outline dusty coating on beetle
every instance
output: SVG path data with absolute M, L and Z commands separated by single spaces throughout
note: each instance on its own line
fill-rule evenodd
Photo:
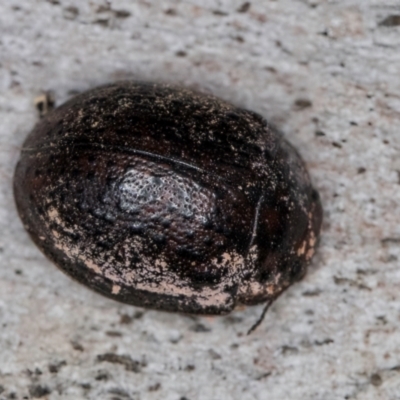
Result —
M 322 216 L 318 195 L 312 187 L 303 163 L 296 151 L 258 115 L 238 108 L 217 98 L 166 85 L 135 82 L 121 82 L 90 91 L 76 97 L 42 119 L 26 140 L 15 174 L 14 188 L 17 207 L 26 228 L 39 248 L 65 272 L 80 282 L 109 297 L 126 303 L 166 310 L 208 314 L 227 313 L 239 304 L 254 304 L 271 300 L 304 274 L 317 242 Z

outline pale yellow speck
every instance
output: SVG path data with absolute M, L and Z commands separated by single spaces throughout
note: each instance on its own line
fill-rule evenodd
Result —
M 121 287 L 117 285 L 113 285 L 112 288 L 112 294 L 118 294 L 120 292 L 121 288 Z

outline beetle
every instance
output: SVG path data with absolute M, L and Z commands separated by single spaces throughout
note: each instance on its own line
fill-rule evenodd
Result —
M 25 141 L 14 175 L 14 191 L 17 209 L 27 231 L 40 250 L 62 270 L 77 281 L 106 296 L 124 303 L 162 310 L 199 314 L 226 314 L 239 305 L 270 304 L 284 290 L 303 276 L 317 244 L 322 220 L 322 209 L 318 193 L 312 186 L 304 164 L 297 151 L 258 114 L 237 107 L 214 96 L 166 84 L 130 81 L 123 81 L 99 87 L 76 96 L 41 119 Z

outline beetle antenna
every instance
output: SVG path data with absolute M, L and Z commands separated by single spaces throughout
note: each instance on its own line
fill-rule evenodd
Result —
M 257 329 L 258 327 L 262 322 L 263 321 L 268 310 L 272 304 L 274 300 L 275 299 L 270 299 L 266 304 L 260 316 L 257 321 L 253 324 L 251 328 L 248 330 L 247 335 L 249 335 Z

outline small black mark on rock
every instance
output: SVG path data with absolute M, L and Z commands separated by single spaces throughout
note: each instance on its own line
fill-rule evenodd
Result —
M 115 17 L 118 18 L 124 19 L 130 17 L 131 15 L 131 13 L 129 11 L 125 10 L 113 10 Z
M 90 383 L 83 383 L 79 385 L 85 390 L 90 390 L 91 388 L 91 387 Z
M 380 315 L 382 316 L 377 316 L 376 318 L 380 324 L 385 325 L 387 325 L 388 321 L 385 315 Z
M 109 25 L 109 19 L 107 18 L 100 18 L 92 22 L 95 24 L 96 24 L 100 25 L 104 27 L 108 27 Z
M 264 379 L 268 377 L 273 373 L 269 371 L 264 373 L 263 373 L 259 375 L 254 379 L 258 381 L 259 381 Z
M 96 9 L 96 13 L 100 13 L 107 12 L 111 10 L 111 8 L 110 4 L 104 4 L 106 5 L 101 5 Z
M 382 238 L 381 243 L 384 247 L 385 246 L 392 244 L 398 245 L 396 244 L 399 244 L 400 246 L 400 238 L 394 237 L 388 237 L 383 239 Z
M 391 15 L 383 19 L 379 24 L 379 26 L 391 27 L 400 26 L 400 15 Z
M 171 16 L 175 16 L 177 15 L 177 11 L 175 9 L 171 8 L 170 8 L 166 10 L 165 9 L 165 14 Z
M 326 134 L 322 131 L 318 130 L 315 132 L 315 136 L 326 136 Z
M 302 98 L 298 98 L 300 99 L 295 100 L 294 105 L 294 109 L 298 111 L 308 108 L 312 107 L 312 103 L 310 100 Z
M 370 380 L 371 384 L 375 386 L 379 386 L 382 385 L 383 381 L 381 375 L 377 374 L 379 373 L 375 373 L 371 375 Z
M 141 319 L 143 317 L 144 313 L 143 311 L 139 311 L 135 312 L 135 313 L 133 317 L 135 319 Z
M 400 186 L 400 170 L 396 170 L 396 171 L 398 178 L 398 183 Z
M 15 272 L 16 275 L 22 275 L 22 270 L 18 269 L 16 269 Z
M 277 72 L 276 68 L 275 68 L 271 66 L 266 66 L 265 69 L 266 70 L 271 73 L 275 73 Z
M 214 360 L 218 360 L 222 358 L 221 355 L 214 350 L 212 349 L 210 349 L 209 352 L 210 357 Z
M 214 15 L 221 16 L 226 16 L 229 14 L 225 12 L 220 10 L 214 10 L 213 13 Z
M 318 296 L 323 292 L 319 289 L 315 289 L 313 290 L 309 290 L 302 293 L 303 296 L 308 297 L 313 297 Z
M 177 51 L 176 54 L 175 52 L 176 56 L 181 57 L 186 57 L 187 55 L 188 54 L 184 51 L 180 50 L 181 51 Z
M 81 351 L 81 352 L 84 351 L 84 347 L 78 342 L 76 341 L 72 341 L 70 342 L 74 350 Z
M 200 323 L 198 323 L 194 325 L 190 328 L 191 331 L 200 333 L 203 332 L 210 332 L 211 330 L 210 328 Z
M 357 269 L 356 273 L 360 275 L 372 275 L 377 273 L 377 270 L 373 269 Z
M 123 336 L 121 332 L 117 331 L 106 331 L 106 335 L 110 337 L 121 337 Z
M 362 167 L 360 167 L 357 169 L 357 173 L 360 174 L 362 174 L 366 172 L 366 168 Z
M 336 142 L 332 142 L 332 145 L 337 148 L 342 148 L 342 145 L 340 143 Z
M 336 285 L 348 285 L 352 287 L 355 287 L 359 289 L 366 290 L 370 291 L 372 289 L 370 288 L 364 284 L 358 282 L 352 279 L 334 276 L 333 278 Z
M 237 12 L 243 13 L 247 12 L 250 8 L 251 7 L 251 3 L 250 2 L 246 2 L 242 4 L 237 10 Z
M 55 363 L 53 363 L 49 364 L 48 368 L 50 373 L 58 373 L 61 368 L 67 364 L 65 360 L 63 360 L 63 361 Z
M 4 392 L 5 390 L 4 386 L 0 385 L 0 394 Z
M 144 314 L 143 311 L 136 311 L 134 315 L 132 316 L 128 314 L 122 314 L 120 318 L 120 324 L 129 324 L 133 322 L 133 320 L 142 318 Z
M 106 354 L 98 355 L 97 357 L 97 361 L 100 362 L 106 362 L 120 364 L 124 366 L 127 371 L 131 371 L 137 373 L 141 372 L 141 366 L 139 362 L 135 360 L 133 360 L 130 356 L 126 355 L 119 355 L 112 353 L 104 353 Z
M 109 373 L 106 371 L 98 371 L 97 375 L 95 376 L 95 380 L 100 381 L 107 381 L 110 377 Z
M 194 371 L 195 369 L 195 365 L 191 364 L 188 364 L 185 368 L 184 370 L 188 372 Z
M 151 385 L 148 387 L 148 391 L 153 392 L 153 391 L 157 391 L 161 388 L 161 384 L 160 383 L 156 383 L 152 385 Z
M 334 341 L 333 339 L 329 338 L 323 340 L 321 341 L 317 341 L 319 340 L 314 341 L 314 344 L 317 346 L 321 346 L 333 343 Z
M 23 372 L 33 380 L 36 380 L 38 376 L 42 374 L 41 370 L 37 368 L 33 371 L 29 369 L 24 370 Z M 3 327 L 7 325 L 5 324 L 3 324 Z
M 350 121 L 350 125 L 353 126 L 358 126 L 358 123 L 354 121 Z
M 65 19 L 72 20 L 76 19 L 76 18 L 79 14 L 79 10 L 77 7 L 71 6 L 66 8 L 65 7 L 63 15 Z
M 128 324 L 132 323 L 132 322 L 134 318 L 131 316 L 127 314 L 122 314 L 120 318 L 120 324 Z
M 281 349 L 283 355 L 290 354 L 297 354 L 298 352 L 298 348 L 293 346 L 284 345 Z
M 224 321 L 229 324 L 233 324 L 240 323 L 243 321 L 243 318 L 239 316 L 235 315 L 228 315 L 228 316 L 224 318 Z
M 29 393 L 31 397 L 36 398 L 41 398 L 51 393 L 50 389 L 46 386 L 38 385 L 31 385 L 29 388 Z
M 108 391 L 109 393 L 117 395 L 122 397 L 123 398 L 130 398 L 130 396 L 128 392 L 120 388 L 113 388 Z

